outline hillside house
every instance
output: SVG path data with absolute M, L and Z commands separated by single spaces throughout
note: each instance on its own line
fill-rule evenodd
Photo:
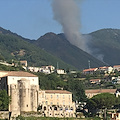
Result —
M 98 68 L 91 68 L 89 69 L 85 69 L 83 70 L 83 74 L 92 74 L 98 70 Z
M 61 69 L 57 69 L 56 72 L 58 74 L 66 74 L 65 70 Z
M 120 84 L 120 76 L 116 77 L 112 77 L 112 83 L 115 84 Z
M 114 72 L 115 70 L 120 71 L 120 65 L 114 65 L 113 68 Z
M 119 97 L 120 95 L 120 89 L 117 89 L 115 95 L 116 93 L 116 97 Z
M 40 67 L 28 67 L 28 70 L 32 72 L 41 72 L 47 74 L 53 73 L 55 69 L 55 67 L 53 66 L 44 66 Z
M 107 73 L 111 74 L 109 73 L 113 72 L 113 67 L 109 66 L 110 67 L 104 66 L 103 67 L 99 67 L 98 70 L 98 71 L 106 73 Z
M 50 70 L 50 73 L 53 73 L 55 69 L 55 67 L 51 65 L 47 66 L 42 66 L 41 68 L 45 69 L 43 70 L 48 70 L 46 69 Z
M 116 89 L 88 89 L 90 90 L 85 90 L 85 96 L 86 94 L 87 98 L 91 98 L 96 95 L 99 94 L 104 93 L 108 93 L 115 94 L 116 93 Z
M 92 84 L 100 84 L 101 80 L 102 79 L 91 79 L 90 82 Z
M 41 71 L 40 67 L 28 67 L 28 70 L 31 72 L 37 72 Z
M 111 120 L 120 120 L 120 112 L 115 112 L 117 113 L 111 113 Z
M 0 65 L 1 64 L 8 66 L 13 66 L 13 65 L 8 63 L 5 61 L 0 61 Z

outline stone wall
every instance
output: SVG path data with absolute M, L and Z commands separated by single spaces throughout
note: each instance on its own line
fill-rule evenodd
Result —
M 9 111 L 0 111 L 0 119 L 9 119 Z

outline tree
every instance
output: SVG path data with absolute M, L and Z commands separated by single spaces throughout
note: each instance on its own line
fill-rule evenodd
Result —
M 76 100 L 80 102 L 86 101 L 86 97 L 84 87 L 82 81 L 78 80 L 69 79 L 67 83 L 66 90 L 71 91 L 73 94 L 73 100 L 76 101 Z
M 6 90 L 0 90 L 0 110 L 6 111 L 7 110 L 8 110 L 9 103 L 10 101 L 10 97 L 8 95 Z
M 0 52 L 0 60 L 4 60 L 4 58 L 1 54 Z
M 103 115 L 106 116 L 106 109 L 112 108 L 112 105 L 113 107 L 116 103 L 116 99 L 115 95 L 108 93 L 103 93 L 96 95 L 92 97 L 92 98 L 88 100 L 87 104 L 87 108 L 90 110 L 88 111 L 91 111 L 92 113 L 97 112 L 92 110 L 103 109 L 105 114 Z
M 115 95 L 108 93 L 103 93 L 99 94 L 95 96 L 93 96 L 92 100 L 97 104 L 97 108 L 102 109 L 107 108 L 111 108 L 114 104 L 115 106 L 115 102 L 116 98 Z

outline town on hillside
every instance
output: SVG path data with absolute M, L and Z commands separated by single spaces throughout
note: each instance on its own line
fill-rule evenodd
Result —
M 28 66 L 27 61 L 20 61 L 20 64 L 10 64 L 6 62 L 0 62 L 0 64 L 8 66 L 22 66 L 24 69 L 24 71 L 0 71 L 0 90 L 1 88 L 0 97 L 0 102 L 2 102 L 0 109 L 0 113 L 1 119 L 16 118 L 20 116 L 28 117 L 32 116 L 37 117 L 48 117 L 69 118 L 82 118 L 97 117 L 100 119 L 106 119 L 120 120 L 120 65 L 114 65 L 113 67 L 109 66 L 105 66 L 97 68 L 93 68 L 85 69 L 82 71 L 66 71 L 63 69 L 55 69 L 55 67 L 51 65 L 38 67 L 32 67 Z M 4 99 L 5 97 L 5 90 L 8 96 L 6 101 L 1 99 L 1 96 L 4 92 Z M 4 108 L 4 104 L 9 105 Z

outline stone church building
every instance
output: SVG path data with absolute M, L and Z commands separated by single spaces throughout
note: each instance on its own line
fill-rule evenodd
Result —
M 62 90 L 40 90 L 39 85 L 39 81 L 38 76 L 35 75 L 27 72 L 19 71 L 0 71 L 0 89 L 4 89 L 7 90 L 8 94 L 11 98 L 11 101 L 9 107 L 9 112 L 12 114 L 10 115 L 15 117 L 19 115 L 20 115 L 21 112 L 28 112 L 32 111 L 37 112 L 38 108 L 42 108 L 38 110 L 42 113 L 43 116 L 56 117 L 75 117 L 75 105 L 72 101 L 72 93 L 68 91 Z

